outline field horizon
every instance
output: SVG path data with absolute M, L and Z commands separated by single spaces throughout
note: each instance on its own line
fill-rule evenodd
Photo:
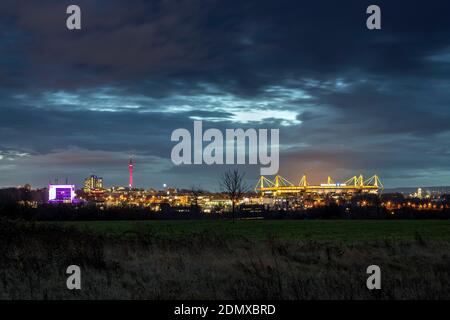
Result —
M 196 220 L 144 220 L 86 221 L 40 222 L 46 224 L 53 224 L 71 227 L 84 231 L 91 231 L 99 234 L 122 235 L 148 232 L 160 236 L 184 236 L 200 234 L 212 234 L 247 238 L 253 240 L 261 240 L 269 238 L 275 238 L 285 241 L 315 241 L 319 242 L 338 241 L 347 242 L 396 240 L 413 241 L 418 237 L 435 241 L 450 241 L 450 220 L 295 220 L 238 219 L 234 222 L 230 220 Z

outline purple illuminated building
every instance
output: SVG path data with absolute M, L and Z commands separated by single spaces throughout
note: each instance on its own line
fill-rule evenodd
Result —
M 74 203 L 75 197 L 75 186 L 73 185 L 49 185 L 49 203 Z

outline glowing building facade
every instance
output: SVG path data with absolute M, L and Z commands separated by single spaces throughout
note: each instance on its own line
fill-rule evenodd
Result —
M 96 190 L 102 190 L 103 188 L 103 178 L 99 177 L 95 175 L 91 175 L 91 176 L 85 179 L 84 182 L 84 191 L 86 192 L 90 192 Z
M 75 197 L 75 185 L 49 185 L 49 190 L 48 188 L 49 196 L 49 203 L 74 203 Z

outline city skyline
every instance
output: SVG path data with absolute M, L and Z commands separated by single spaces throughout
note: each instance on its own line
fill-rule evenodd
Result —
M 361 174 L 368 176 L 378 175 L 386 188 L 450 186 L 450 21 L 447 16 L 450 9 L 450 3 L 436 0 L 427 2 L 427 7 L 414 0 L 407 5 L 385 1 L 376 1 L 382 11 L 382 30 L 368 30 L 365 23 L 369 1 L 344 1 L 342 6 L 331 6 L 329 2 L 273 1 L 250 1 L 244 2 L 184 0 L 179 2 L 155 1 L 76 1 L 82 10 L 82 30 L 70 31 L 66 28 L 66 3 L 55 1 L 23 2 L 6 0 L 1 2 L 0 58 L 0 188 L 30 183 L 34 187 L 43 187 L 56 178 L 70 181 L 81 188 L 84 179 L 92 174 L 103 177 L 107 186 L 129 186 L 129 158 L 133 154 L 133 186 L 158 189 L 165 185 L 188 189 L 194 185 L 217 191 L 220 174 L 233 166 L 227 165 L 203 165 L 175 166 L 171 160 L 171 132 L 178 128 L 192 128 L 194 120 L 202 120 L 206 128 L 280 129 L 280 174 L 296 182 L 305 174 L 318 184 L 331 176 L 339 181 Z M 250 183 L 258 181 L 260 165 L 238 165 Z
M 168 185 L 167 183 L 157 186 L 143 185 L 135 186 L 133 182 L 134 178 L 133 170 L 134 166 L 133 159 L 130 157 L 127 167 L 127 177 L 128 185 L 123 184 L 112 184 L 104 183 L 104 178 L 94 173 L 92 173 L 82 178 L 77 179 L 76 183 L 73 181 L 69 181 L 68 177 L 61 179 L 59 176 L 49 180 L 47 185 L 43 186 L 38 185 L 33 186 L 29 183 L 24 183 L 14 186 L 0 186 L 0 189 L 5 188 L 23 187 L 35 189 L 42 189 L 52 185 L 61 185 L 64 181 L 64 185 L 73 185 L 79 190 L 83 190 L 87 189 L 94 190 L 104 190 L 117 188 L 143 190 L 163 190 L 167 189 L 194 190 L 199 190 L 207 192 L 224 192 L 220 187 L 209 189 L 197 184 L 192 184 L 187 187 L 182 187 L 175 185 Z M 284 181 L 279 186 L 289 185 L 302 187 L 307 186 L 311 188 L 322 187 L 335 186 L 339 188 L 339 186 L 349 186 L 360 184 L 364 181 L 366 185 L 375 185 L 379 191 L 387 190 L 390 191 L 406 189 L 423 188 L 433 189 L 440 188 L 449 189 L 450 185 L 430 185 L 428 186 L 424 185 L 404 187 L 389 187 L 385 188 L 378 175 L 368 176 L 361 174 L 349 178 L 339 179 L 329 176 L 319 181 L 310 181 L 307 174 L 303 174 L 298 183 L 293 180 L 287 179 L 280 175 L 266 176 L 259 176 L 255 186 L 247 184 L 250 180 L 253 184 L 253 179 L 245 179 L 245 184 L 249 186 L 249 193 L 257 190 L 261 186 L 261 179 L 270 183 L 275 183 L 276 178 Z M 269 186 L 267 182 L 263 182 L 264 187 Z M 221 176 L 217 181 L 220 185 Z M 241 172 L 244 178 L 245 178 L 245 172 Z

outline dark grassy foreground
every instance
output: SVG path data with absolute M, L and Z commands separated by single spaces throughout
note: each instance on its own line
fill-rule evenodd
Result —
M 77 229 L 90 231 L 101 234 L 120 235 L 133 234 L 137 232 L 149 232 L 163 236 L 186 236 L 199 233 L 215 233 L 226 236 L 237 237 L 243 237 L 253 240 L 263 240 L 269 238 L 274 238 L 285 241 L 343 242 L 348 243 L 384 240 L 400 240 L 413 241 L 418 235 L 429 240 L 441 240 L 450 242 L 450 220 L 320 220 L 239 220 L 235 222 L 220 220 L 149 220 L 145 221 L 87 221 L 59 222 L 59 225 L 76 227 Z
M 15 222 L 0 220 L 0 299 L 244 299 L 450 299 L 450 224 L 446 221 L 239 221 L 235 224 L 229 221 L 176 221 L 68 223 L 60 224 Z M 82 290 L 74 292 L 66 289 L 66 266 L 78 264 L 82 270 Z M 382 270 L 382 289 L 376 292 L 367 290 L 365 269 L 372 264 L 378 264 Z

